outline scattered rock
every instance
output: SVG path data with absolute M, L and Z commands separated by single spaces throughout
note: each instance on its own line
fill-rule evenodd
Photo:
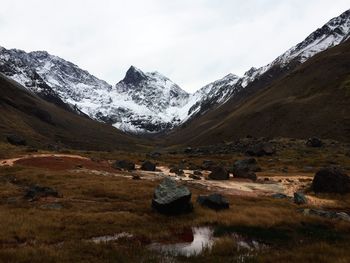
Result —
M 203 175 L 201 171 L 197 170 L 195 170 L 194 172 L 193 170 L 193 175 L 202 176 Z
M 212 195 L 204 196 L 198 196 L 197 201 L 200 205 L 207 207 L 211 209 L 217 210 L 228 209 L 229 207 L 229 203 L 227 199 L 220 194 L 210 194 Z
M 299 205 L 303 204 L 307 204 L 307 199 L 303 193 L 297 192 L 295 193 L 294 194 L 294 202 Z
M 273 194 L 272 197 L 276 199 L 284 199 L 288 197 L 288 196 L 282 193 L 275 193 L 277 194 Z
M 234 177 L 239 178 L 243 178 L 250 179 L 255 181 L 257 178 L 255 172 L 261 171 L 261 169 L 258 164 L 255 158 L 250 158 L 249 159 L 239 160 L 234 163 L 233 167 L 233 171 Z
M 147 157 L 154 159 L 156 159 L 160 157 L 161 157 L 162 154 L 159 152 L 155 151 L 153 152 L 149 152 L 151 153 L 147 154 Z
M 211 170 L 212 167 L 216 165 L 215 164 L 213 161 L 209 160 L 204 160 L 201 167 L 202 167 L 203 170 Z
M 340 212 L 328 211 L 316 209 L 303 209 L 301 210 L 304 215 L 315 215 L 320 216 L 326 218 L 334 219 L 338 219 L 350 222 L 350 215 L 344 212 Z
M 197 175 L 193 174 L 190 174 L 192 175 L 189 175 L 189 179 L 190 178 L 194 180 L 201 180 L 201 177 Z
M 350 176 L 348 175 L 343 171 L 339 168 L 335 167 L 327 167 L 329 168 L 324 168 L 318 171 L 314 177 L 312 184 L 312 189 L 317 193 L 337 193 L 342 194 L 349 193 L 350 191 Z
M 273 155 L 275 152 L 275 150 L 272 144 L 268 142 L 262 142 L 264 143 L 259 143 L 251 146 L 246 150 L 246 154 L 251 156 L 255 156 L 260 157 L 266 155 Z
M 115 162 L 114 162 L 112 166 L 113 168 L 117 169 L 130 170 L 128 171 L 132 170 L 135 170 L 135 163 L 131 162 L 132 161 L 123 160 L 119 160 Z
M 185 154 L 189 154 L 193 152 L 193 149 L 191 147 L 187 147 L 184 151 Z
M 319 138 L 313 137 L 311 138 L 310 138 L 306 141 L 306 145 L 310 147 L 322 147 L 323 145 L 323 143 Z
M 52 188 L 48 187 L 43 187 L 37 185 L 29 187 L 24 197 L 32 201 L 35 201 L 43 197 L 50 197 L 48 196 L 55 197 L 59 197 L 59 195 L 57 191 Z
M 9 135 L 6 137 L 8 142 L 13 145 L 18 146 L 23 146 L 27 145 L 27 144 L 26 140 L 22 137 L 18 135 Z
M 284 173 L 288 173 L 288 167 L 284 167 L 280 170 Z
M 142 164 L 141 169 L 141 170 L 148 171 L 155 171 L 156 169 L 156 164 L 153 163 L 149 161 L 146 161 Z
M 169 172 L 172 173 L 176 174 L 176 175 L 180 176 L 184 175 L 184 171 L 178 167 L 175 167 L 171 168 Z
M 191 193 L 188 188 L 182 185 L 178 186 L 176 182 L 172 179 L 167 176 L 158 186 L 155 190 L 153 199 L 152 200 L 152 208 L 160 213 L 170 215 L 174 215 L 186 213 L 193 211 L 193 206 L 191 202 Z
M 228 180 L 229 178 L 229 172 L 223 167 L 219 166 L 215 166 L 211 168 L 211 172 L 208 177 L 209 179 L 214 180 Z
M 191 170 L 197 170 L 201 168 L 201 167 L 195 164 L 191 163 L 188 165 L 188 169 Z

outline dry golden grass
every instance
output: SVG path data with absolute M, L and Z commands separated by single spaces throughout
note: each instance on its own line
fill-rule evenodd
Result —
M 210 225 L 215 227 L 215 235 L 222 238 L 215 245 L 212 251 L 208 251 L 196 257 L 175 259 L 186 262 L 233 262 L 241 256 L 235 249 L 235 243 L 226 236 L 233 232 L 251 237 L 269 245 L 271 248 L 246 260 L 251 262 L 350 262 L 350 252 L 347 248 L 350 244 L 350 223 L 316 217 L 304 216 L 297 211 L 298 207 L 288 200 L 277 200 L 265 197 L 256 198 L 239 196 L 227 196 L 231 204 L 230 210 L 217 212 L 201 207 L 194 203 L 194 213 L 175 217 L 162 216 L 152 211 L 150 206 L 154 188 L 160 181 L 143 180 L 139 181 L 121 177 L 95 175 L 84 172 L 58 171 L 20 166 L 0 167 L 0 262 L 168 262 L 166 258 L 147 250 L 146 246 L 150 241 L 171 240 L 174 229 L 179 231 L 186 227 Z M 283 166 L 287 164 L 294 170 L 303 165 L 308 165 L 313 162 L 306 158 L 300 163 L 301 157 L 297 150 L 284 150 L 275 156 L 276 162 L 270 162 L 271 157 L 258 158 L 263 170 Z M 25 185 L 36 184 L 53 187 L 58 190 L 62 197 L 30 202 L 23 199 Z M 190 162 L 200 164 L 205 158 L 230 164 L 236 159 L 243 158 L 241 154 L 233 155 L 190 157 L 183 155 L 170 155 L 164 154 L 158 162 L 162 164 L 177 163 L 185 158 Z M 130 159 L 138 163 L 145 158 L 145 153 L 101 152 L 71 152 L 69 153 L 104 159 Z M 135 238 L 128 240 L 122 240 L 105 244 L 95 244 L 87 240 L 93 237 L 116 234 L 122 232 L 128 232 L 133 234 Z M 331 198 L 337 201 L 335 207 L 327 207 L 331 209 L 350 211 L 350 196 L 320 195 L 326 199 Z M 12 152 L 12 147 L 0 145 L 2 156 L 16 156 L 25 153 L 25 149 L 19 148 Z M 206 190 L 190 186 L 193 202 L 199 194 L 207 194 Z M 44 205 L 58 203 L 64 207 L 59 210 L 45 208 Z M 321 163 L 325 163 L 332 153 L 331 149 L 321 156 Z M 345 160 L 343 152 L 335 160 L 349 166 L 349 160 Z M 17 179 L 15 183 L 11 182 L 12 177 Z M 315 149 L 311 154 L 318 155 Z M 293 162 L 288 159 L 298 160 Z

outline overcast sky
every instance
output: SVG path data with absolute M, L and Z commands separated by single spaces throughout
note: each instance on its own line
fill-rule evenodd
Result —
M 350 0 L 196 0 L 0 0 L 0 46 L 7 48 L 17 48 L 27 51 L 44 50 L 74 63 L 113 85 L 123 78 L 128 67 L 133 65 L 145 71 L 159 71 L 188 91 L 193 92 L 206 84 L 222 77 L 229 73 L 241 75 L 251 67 L 263 66 L 294 45 L 301 41 L 313 31 L 344 11 L 350 8 Z

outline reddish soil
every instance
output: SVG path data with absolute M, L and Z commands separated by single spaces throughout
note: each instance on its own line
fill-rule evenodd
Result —
M 70 157 L 60 157 L 48 156 L 46 157 L 35 157 L 17 160 L 15 163 L 21 165 L 33 167 L 43 168 L 56 171 L 63 170 L 80 169 L 84 169 L 104 171 L 113 173 L 118 171 L 113 169 L 110 164 L 106 161 L 102 161 L 98 162 L 87 159 L 78 158 Z

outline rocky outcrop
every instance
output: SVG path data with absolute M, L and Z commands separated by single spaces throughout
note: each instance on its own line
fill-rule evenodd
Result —
M 267 142 L 262 142 L 251 146 L 246 150 L 246 154 L 250 156 L 254 156 L 259 157 L 267 155 L 272 155 L 275 153 L 275 149 L 271 143 Z

